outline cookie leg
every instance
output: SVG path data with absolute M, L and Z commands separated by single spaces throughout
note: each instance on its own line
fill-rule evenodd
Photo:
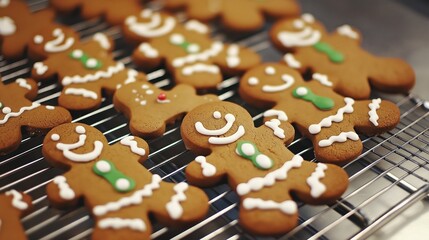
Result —
M 131 119 L 129 124 L 130 126 L 130 130 L 133 135 L 143 137 L 150 138 L 154 138 L 160 136 L 165 132 L 166 127 L 165 120 L 167 119 L 162 119 L 158 117 L 153 116 L 151 113 L 147 113 L 143 115 L 139 113 L 135 113 L 131 115 Z
M 21 130 L 19 125 L 15 122 L 10 122 L 12 123 L 5 124 L 0 126 L 0 155 L 6 154 L 13 151 L 14 150 L 18 147 L 21 141 L 22 136 L 21 135 Z
M 213 64 L 207 63 L 200 62 L 189 65 L 179 68 L 173 69 L 176 83 L 181 84 L 188 84 L 198 89 L 202 89 L 215 88 L 222 80 L 222 75 L 221 71 L 219 67 Z
M 101 104 L 101 91 L 100 87 L 93 85 L 87 84 L 84 86 L 80 86 L 76 85 L 76 86 L 71 85 L 64 88 L 61 94 L 58 99 L 59 105 L 71 110 L 89 110 L 98 108 Z
M 127 217 L 122 216 L 101 218 L 96 220 L 94 230 L 92 235 L 92 239 L 116 240 L 117 239 L 150 239 L 151 231 L 152 227 L 147 217 L 142 218 L 142 216 L 136 217 L 129 217 L 137 214 L 128 214 Z

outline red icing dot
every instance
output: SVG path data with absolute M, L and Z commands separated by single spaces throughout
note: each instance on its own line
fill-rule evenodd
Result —
M 157 98 L 159 99 L 157 100 L 162 100 L 162 101 L 167 99 L 167 97 L 165 93 L 160 93 Z

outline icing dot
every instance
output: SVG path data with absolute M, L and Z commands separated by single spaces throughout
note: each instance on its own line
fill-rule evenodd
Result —
M 267 169 L 271 168 L 272 164 L 271 159 L 267 156 L 263 154 L 261 154 L 256 157 L 256 161 L 263 169 Z
M 121 178 L 117 180 L 115 184 L 118 189 L 122 190 L 126 190 L 130 187 L 130 183 L 129 180 L 122 178 Z
M 56 141 L 60 140 L 60 136 L 57 134 L 52 134 L 51 136 L 51 140 Z
M 255 149 L 253 145 L 249 143 L 244 143 L 243 145 L 242 143 L 241 149 L 245 155 L 246 154 L 248 156 L 254 155 L 255 153 Z
M 219 111 L 215 111 L 213 114 L 213 117 L 217 119 L 220 119 L 222 115 L 221 114 Z
M 10 113 L 11 112 L 11 108 L 7 107 L 4 107 L 2 110 L 3 113 L 6 114 Z
M 44 39 L 43 36 L 39 35 L 36 35 L 34 38 L 34 42 L 37 44 L 41 44 L 42 43 Z
M 146 84 L 143 84 L 142 87 L 142 89 L 148 89 L 150 87 Z
M 296 92 L 299 96 L 303 96 L 307 94 L 308 92 L 308 90 L 304 87 L 299 87 L 296 91 Z
M 265 73 L 268 75 L 274 75 L 276 72 L 274 68 L 274 67 L 269 66 L 269 68 L 268 66 L 265 70 Z
M 105 161 L 101 160 L 96 163 L 96 168 L 100 171 L 104 173 L 106 173 L 110 171 L 111 171 L 111 167 L 109 163 Z
M 82 126 L 77 126 L 75 130 L 76 132 L 76 133 L 80 134 L 84 134 L 86 131 L 86 129 Z
M 144 106 L 145 104 L 146 106 L 147 102 L 148 101 L 144 100 L 140 102 L 140 105 Z
M 135 101 L 138 102 L 141 100 L 139 98 L 135 98 Z
M 188 52 L 193 53 L 195 53 L 199 51 L 200 49 L 199 45 L 195 44 L 190 44 L 187 48 Z
M 83 51 L 79 49 L 76 49 L 78 50 L 74 50 L 72 53 L 72 56 L 75 58 L 81 58 L 83 55 Z
M 301 20 L 295 20 L 293 23 L 293 24 L 295 28 L 300 29 L 304 28 L 304 24 L 305 25 L 303 21 Z
M 248 80 L 249 85 L 253 85 L 252 86 L 259 84 L 259 82 L 258 78 L 254 77 L 250 77 Z
M 53 35 L 58 36 L 56 35 L 61 35 L 62 34 L 62 30 L 60 28 L 56 28 L 55 30 L 54 28 Z
M 97 60 L 93 58 L 91 58 L 86 61 L 86 66 L 90 68 L 95 68 L 97 65 Z
M 137 91 L 138 90 L 134 89 L 133 88 L 132 93 L 137 93 Z
M 149 89 L 149 90 L 146 91 L 146 94 L 150 95 L 154 93 L 154 91 Z
M 171 35 L 170 39 L 171 43 L 178 45 L 183 43 L 184 42 L 184 38 L 183 35 L 179 34 L 175 34 Z

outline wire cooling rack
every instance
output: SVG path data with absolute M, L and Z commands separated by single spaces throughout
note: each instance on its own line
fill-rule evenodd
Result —
M 384 95 L 375 93 L 373 97 L 380 96 L 395 102 L 401 110 L 401 121 L 395 129 L 380 136 L 368 138 L 361 136 L 365 145 L 361 157 L 344 167 L 350 177 L 350 186 L 346 193 L 334 205 L 311 206 L 299 203 L 299 226 L 280 239 L 360 239 L 368 236 L 414 203 L 427 197 L 429 192 L 429 111 L 423 107 L 424 103 L 415 96 Z M 29 138 L 25 135 L 19 149 L 10 155 L 0 157 L 0 193 L 13 188 L 24 191 L 33 197 L 34 211 L 22 220 L 27 233 L 30 239 L 87 239 L 91 236 L 93 221 L 84 207 L 67 210 L 60 210 L 50 207 L 45 192 L 45 185 L 62 171 L 50 167 L 41 154 L 42 137 Z M 181 229 L 169 229 L 154 221 L 152 239 L 270 239 L 272 238 L 258 238 L 247 233 L 238 225 L 238 198 L 228 185 L 224 184 L 204 190 L 209 197 L 210 209 L 209 215 L 197 224 Z M 179 130 L 180 122 L 168 128 L 166 133 L 160 138 L 149 141 L 151 152 L 148 159 L 143 165 L 153 173 L 158 174 L 168 181 L 175 182 L 185 181 L 184 168 L 195 156 L 184 147 Z M 73 121 L 91 125 L 102 131 L 110 143 L 115 143 L 129 134 L 126 118 L 115 111 L 110 99 L 103 99 L 103 103 L 98 110 L 88 113 L 73 113 Z M 133 68 L 130 57 L 131 49 L 125 45 L 119 27 L 111 27 L 99 19 L 84 21 L 78 18 L 59 19 L 59 21 L 71 26 L 84 38 L 101 31 L 113 37 L 116 43 L 115 59 Z M 240 38 L 227 38 L 220 33 L 213 32 L 217 39 L 237 42 L 246 45 L 259 53 L 265 61 L 278 61 L 280 55 L 271 46 L 267 38 L 267 30 Z M 231 77 L 221 83 L 216 93 L 224 100 L 237 103 L 245 107 L 253 116 L 257 126 L 262 125 L 261 110 L 255 109 L 247 105 L 237 94 L 238 77 Z M 0 72 L 4 83 L 9 83 L 20 77 L 28 77 L 32 64 L 26 59 L 8 63 L 0 56 Z M 52 105 L 56 105 L 60 90 L 58 83 L 40 83 L 37 102 Z M 296 138 L 289 147 L 293 152 L 314 161 L 313 149 L 310 141 L 297 134 Z M 162 68 L 147 74 L 148 78 L 159 87 L 172 87 L 170 76 Z M 48 4 L 46 0 L 28 2 L 33 11 L 45 8 Z

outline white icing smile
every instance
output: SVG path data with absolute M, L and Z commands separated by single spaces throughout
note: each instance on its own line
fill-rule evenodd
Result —
M 70 48 L 74 43 L 74 38 L 70 37 L 66 39 L 64 33 L 61 28 L 57 28 L 53 30 L 52 35 L 54 37 L 56 37 L 52 40 L 47 42 L 44 46 L 44 50 L 47 52 L 61 52 L 66 50 Z M 37 44 L 41 44 L 43 41 L 43 37 L 40 35 L 36 35 L 34 38 L 34 42 Z
M 285 83 L 284 84 L 278 85 L 263 85 L 262 87 L 262 91 L 267 92 L 278 92 L 283 91 L 287 89 L 292 86 L 295 82 L 294 78 L 290 75 L 284 74 L 281 76 L 281 80 Z M 257 85 L 259 82 L 259 80 L 255 77 L 251 77 L 248 81 L 250 85 Z
M 201 134 L 209 136 L 217 136 L 222 135 L 226 133 L 231 130 L 232 127 L 235 122 L 235 116 L 229 113 L 225 115 L 225 119 L 227 122 L 225 126 L 219 129 L 211 130 L 208 129 L 204 127 L 204 125 L 200 122 L 196 122 L 195 125 L 195 129 Z M 245 134 L 245 130 L 243 126 L 241 125 L 240 125 L 235 133 L 227 137 L 210 137 L 208 140 L 209 143 L 218 145 L 229 144 L 235 142 Z M 220 112 L 216 111 L 212 114 L 214 118 L 219 119 L 221 116 Z
M 75 130 L 79 135 L 79 141 L 71 144 L 61 143 L 57 143 L 56 147 L 57 149 L 62 151 L 64 156 L 68 159 L 75 162 L 88 162 L 93 160 L 97 158 L 101 153 L 103 149 L 103 143 L 99 141 L 94 141 L 94 150 L 90 152 L 82 154 L 75 153 L 70 150 L 72 150 L 76 149 L 85 145 L 87 136 L 85 133 L 86 133 L 86 129 L 82 126 L 77 126 Z M 52 140 L 57 141 L 59 140 L 59 135 L 52 134 L 51 138 Z
M 162 24 L 162 19 L 160 13 L 154 13 L 149 10 L 143 10 L 140 15 L 143 18 L 150 18 L 150 22 L 144 23 L 138 22 L 136 16 L 131 16 L 126 19 L 126 24 L 132 32 L 140 36 L 150 38 L 162 36 L 168 34 L 175 27 L 176 21 L 173 17 L 167 17 Z

